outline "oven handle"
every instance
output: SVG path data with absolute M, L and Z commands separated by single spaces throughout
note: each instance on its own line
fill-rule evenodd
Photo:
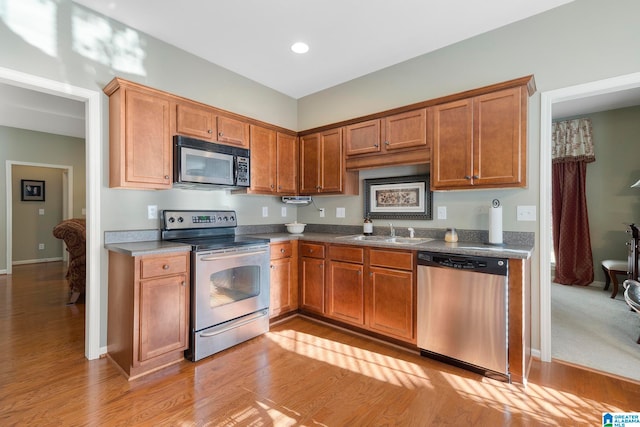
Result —
M 253 252 L 242 252 L 234 253 L 229 255 L 217 256 L 219 255 L 209 256 L 199 258 L 200 261 L 214 261 L 241 257 L 253 255 L 258 255 L 265 254 L 268 252 L 266 251 L 257 251 Z
M 258 319 L 267 315 L 269 311 L 263 310 L 255 313 L 248 318 L 233 323 L 227 327 L 210 332 L 203 332 L 199 333 L 199 336 L 204 338 L 211 337 L 236 328 L 250 323 Z

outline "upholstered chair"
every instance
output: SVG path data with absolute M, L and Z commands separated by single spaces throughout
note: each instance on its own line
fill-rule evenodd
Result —
M 65 220 L 53 228 L 53 234 L 56 238 L 61 239 L 65 242 L 69 256 L 69 264 L 66 276 L 69 283 L 70 289 L 69 304 L 74 304 L 78 299 L 81 294 L 84 294 L 86 285 L 86 223 L 85 219 L 78 219 L 74 218 Z

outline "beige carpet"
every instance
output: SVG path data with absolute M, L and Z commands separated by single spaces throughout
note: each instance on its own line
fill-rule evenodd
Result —
M 630 310 L 623 297 L 622 286 L 615 300 L 610 298 L 610 291 L 603 291 L 603 284 L 597 282 L 589 286 L 566 286 L 552 283 L 551 292 L 552 358 L 606 372 L 640 381 L 640 345 L 636 343 L 640 332 L 640 315 Z

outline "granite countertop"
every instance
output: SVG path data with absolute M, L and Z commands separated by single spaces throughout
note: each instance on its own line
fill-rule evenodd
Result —
M 360 246 L 370 246 L 392 248 L 408 250 L 430 251 L 434 252 L 476 256 L 485 256 L 499 258 L 527 259 L 531 257 L 533 250 L 533 246 L 525 245 L 515 245 L 507 244 L 499 246 L 476 242 L 462 242 L 450 243 L 438 239 L 434 239 L 424 243 L 416 244 L 410 244 L 392 243 L 381 241 L 372 241 L 354 240 L 347 237 L 343 234 L 309 232 L 300 234 L 278 233 L 253 234 L 249 236 L 269 239 L 272 242 L 291 240 L 303 240 L 327 243 L 336 243 Z
M 353 235 L 319 232 L 307 232 L 300 234 L 292 234 L 284 232 L 269 232 L 265 233 L 246 234 L 245 236 L 267 239 L 271 242 L 294 240 L 303 240 L 327 243 L 335 243 L 359 246 L 380 247 L 408 250 L 428 251 L 461 255 L 484 256 L 499 258 L 527 259 L 531 257 L 533 250 L 533 245 L 519 245 L 507 244 L 499 246 L 476 242 L 466 242 L 448 243 L 439 239 L 434 239 L 420 244 L 406 243 L 394 243 L 382 241 L 354 240 Z M 107 243 L 104 247 L 108 250 L 132 256 L 139 256 L 191 250 L 191 246 L 186 244 L 174 242 L 157 240 L 146 240 L 142 241 L 131 241 Z

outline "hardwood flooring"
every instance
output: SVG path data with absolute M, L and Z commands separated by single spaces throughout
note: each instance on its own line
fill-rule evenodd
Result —
M 381 425 L 416 426 L 443 425 L 468 426 L 601 425 L 601 412 L 627 412 L 640 410 L 640 385 L 561 364 L 534 362 L 528 386 L 502 383 L 381 343 L 299 317 L 294 318 L 272 327 L 269 333 L 196 363 L 186 361 L 129 383 L 107 359 L 89 361 L 84 358 L 84 304 L 65 306 L 68 295 L 61 262 L 16 267 L 12 276 L 0 276 L 0 425 L 74 426 L 78 425 L 149 426 L 358 426 Z

